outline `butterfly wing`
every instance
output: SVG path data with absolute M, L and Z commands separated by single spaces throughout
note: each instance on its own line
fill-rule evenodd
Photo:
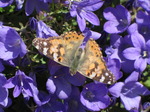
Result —
M 102 54 L 98 45 L 93 39 L 89 39 L 89 40 L 86 45 L 85 50 L 85 55 L 83 59 L 79 65 L 77 71 L 83 75 L 89 78 L 103 83 L 110 84 L 114 83 L 115 81 L 114 75 L 109 71 L 106 65 L 104 60 L 103 59 Z
M 82 42 L 83 38 L 83 35 L 80 34 L 80 35 L 75 32 L 67 32 L 57 37 L 50 37 L 46 39 L 42 38 L 35 38 L 32 43 L 33 43 L 33 46 L 35 46 L 37 50 L 49 58 L 52 59 L 58 63 L 65 66 L 70 67 L 72 61 L 74 57 L 74 53 L 75 53 L 77 48 L 79 47 Z

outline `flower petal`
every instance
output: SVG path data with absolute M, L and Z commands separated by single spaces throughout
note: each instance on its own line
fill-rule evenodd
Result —
M 95 25 L 100 25 L 100 23 L 99 19 L 93 12 L 87 11 L 83 11 L 82 14 L 84 18 L 92 24 Z
M 146 60 L 148 59 L 144 59 L 140 57 L 140 58 L 135 61 L 134 65 L 135 69 L 140 70 L 142 73 L 144 71 L 147 65 L 147 61 Z
M 131 60 L 135 60 L 141 56 L 140 52 L 141 54 L 141 49 L 132 47 L 128 48 L 123 51 L 123 56 L 127 59 Z
M 79 15 L 77 15 L 77 20 L 79 27 L 81 31 L 84 31 L 86 27 L 86 23 L 84 18 Z
M 137 108 L 138 110 L 141 98 L 140 96 L 135 97 L 133 98 L 129 98 L 121 94 L 120 98 L 121 98 L 122 103 L 123 103 L 125 108 L 127 109 L 125 110 L 130 110 L 134 108 Z
M 114 96 L 118 98 L 120 96 L 122 88 L 124 85 L 124 83 L 123 82 L 120 82 L 116 83 L 112 86 L 109 88 L 109 92 Z

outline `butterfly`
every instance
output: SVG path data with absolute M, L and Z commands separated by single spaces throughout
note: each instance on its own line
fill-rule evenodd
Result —
M 86 44 L 85 48 L 83 49 L 79 46 L 82 44 L 84 37 L 84 35 L 83 34 L 79 34 L 75 32 L 68 32 L 56 37 L 50 37 L 46 39 L 42 38 L 35 38 L 32 43 L 39 52 L 58 63 L 64 66 L 65 66 L 69 67 L 71 75 L 75 75 L 78 72 L 83 75 L 91 79 L 104 83 L 108 84 L 112 84 L 115 82 L 115 78 L 114 76 L 109 70 L 106 65 L 99 47 L 95 40 L 94 40 L 90 38 Z

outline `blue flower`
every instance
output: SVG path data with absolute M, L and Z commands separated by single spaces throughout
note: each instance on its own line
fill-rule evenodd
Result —
M 140 83 L 138 82 L 137 82 L 139 75 L 139 73 L 135 71 L 124 81 L 126 82 L 119 82 L 110 87 L 109 90 L 110 92 L 113 96 L 118 98 L 119 96 L 121 99 L 121 101 L 124 106 L 127 109 L 125 110 L 130 110 L 134 109 L 138 110 L 139 109 L 139 105 L 141 100 L 141 95 L 150 95 L 150 91 Z
M 49 101 L 46 103 L 40 106 L 37 106 L 36 110 L 34 111 L 37 112 L 65 112 L 65 105 L 61 102 L 57 100 L 59 99 L 55 96 L 51 96 Z
M 38 13 L 43 10 L 48 10 L 48 3 L 46 3 L 42 0 L 27 0 L 25 6 L 25 12 L 28 17 L 31 13 L 32 15 L 32 13 L 34 10 L 35 8 L 37 12 Z
M 8 89 L 3 86 L 5 85 L 7 80 L 5 76 L 4 75 L 0 73 L 0 105 L 4 106 L 5 108 L 8 104 Z
M 150 64 L 150 40 L 149 40 L 146 42 L 143 36 L 137 32 L 138 31 L 133 32 L 133 27 L 136 27 L 137 29 L 137 25 L 135 24 L 134 23 L 131 27 L 131 29 L 130 29 L 132 34 L 131 35 L 131 40 L 133 44 L 133 47 L 126 48 L 123 52 L 124 57 L 130 60 L 134 60 L 135 61 L 134 64 L 134 68 L 137 70 L 142 71 L 140 72 L 144 71 L 147 65 L 147 63 Z
M 86 27 L 86 22 L 85 20 L 89 21 L 91 24 L 96 25 L 100 25 L 100 22 L 98 18 L 92 11 L 96 11 L 97 10 L 102 6 L 104 2 L 101 0 L 84 0 L 80 2 L 74 1 L 72 3 L 70 11 L 71 16 L 74 17 L 76 16 L 77 17 L 77 21 L 80 29 L 82 31 L 84 31 Z
M 150 38 L 150 14 L 148 13 L 146 13 L 142 11 L 138 11 L 136 18 L 136 22 L 138 26 L 137 29 L 138 27 L 138 31 L 141 35 L 142 33 L 142 35 L 145 39 L 147 42 Z
M 85 78 L 85 77 L 77 73 L 76 75 L 72 76 L 70 75 L 69 71 L 70 70 L 66 67 L 61 66 L 55 62 L 50 60 L 49 66 L 50 72 L 51 75 L 47 81 L 46 86 L 47 86 L 47 90 L 52 94 L 56 94 L 60 99 L 65 99 L 69 97 L 71 93 L 72 90 L 71 85 L 72 84 L 76 86 L 80 86 L 84 84 Z
M 72 90 L 71 94 L 68 99 L 65 100 L 65 105 L 67 109 L 67 112 L 86 112 L 84 107 L 80 101 L 80 93 L 79 89 L 75 86 L 72 86 Z
M 105 18 L 105 19 L 109 20 L 104 24 L 104 30 L 109 33 L 111 34 L 114 33 L 121 33 L 125 31 L 127 29 L 130 24 L 131 20 L 131 16 L 127 9 L 121 5 L 117 5 L 116 8 L 109 7 L 105 9 L 103 14 Z
M 86 84 L 81 93 L 80 98 L 81 103 L 89 110 L 94 111 L 101 111 L 99 110 L 104 109 L 108 107 L 110 103 L 110 98 L 107 94 L 108 91 L 106 86 L 104 84 L 100 83 L 90 83 Z
M 19 70 L 18 70 L 15 75 L 15 76 L 7 80 L 6 85 L 5 83 L 4 87 L 9 88 L 14 88 L 13 95 L 14 97 L 18 97 L 21 93 L 23 94 L 24 98 L 32 97 L 36 98 L 38 94 L 38 91 L 36 86 L 35 85 L 34 80 L 33 82 L 32 78 L 29 77 L 24 74 L 24 72 L 23 72 Z
M 58 34 L 44 23 L 43 21 L 39 21 L 37 22 L 37 26 L 36 33 L 37 37 L 44 38 L 46 38 L 54 36 L 58 36 Z M 35 27 L 36 27 L 36 26 L 35 25 Z
M 10 60 L 15 58 L 19 56 L 22 57 L 27 53 L 26 45 L 25 45 L 23 41 L 20 37 L 18 33 L 16 31 L 10 27 L 6 26 L 0 26 L 0 52 L 1 50 L 0 54 L 0 58 L 4 60 Z

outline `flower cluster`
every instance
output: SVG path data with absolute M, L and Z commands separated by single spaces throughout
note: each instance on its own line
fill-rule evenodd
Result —
M 123 108 L 130 112 L 137 112 L 141 111 L 146 112 L 150 111 L 150 92 L 148 88 L 150 84 L 150 75 L 149 71 L 150 57 L 150 0 L 127 0 L 129 1 L 118 0 L 119 2 L 108 0 L 32 0 L 0 0 L 0 15 L 3 15 L 0 19 L 0 112 L 18 111 L 25 112 L 27 111 L 32 112 L 82 112 L 99 111 L 103 110 L 105 112 L 119 110 Z M 73 77 L 69 72 L 69 68 L 61 65 L 45 57 L 40 53 L 37 52 L 31 44 L 32 44 L 33 37 L 45 38 L 52 37 L 58 37 L 60 33 L 72 30 L 80 31 L 85 37 L 80 47 L 84 49 L 89 38 L 96 40 L 98 44 L 100 43 L 102 53 L 105 53 L 104 58 L 107 67 L 115 76 L 116 84 L 108 85 L 89 79 L 77 72 Z

